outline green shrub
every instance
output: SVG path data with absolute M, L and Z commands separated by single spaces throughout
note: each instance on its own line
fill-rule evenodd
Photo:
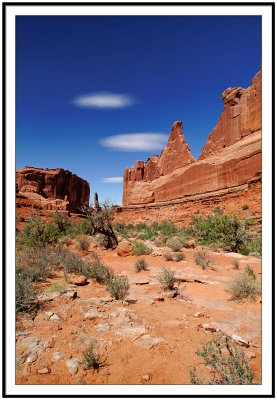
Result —
M 89 369 L 99 370 L 103 365 L 104 367 L 104 363 L 101 359 L 100 355 L 96 352 L 94 343 L 93 345 L 92 343 L 88 348 L 84 350 L 83 355 L 83 364 Z
M 226 290 L 231 296 L 231 300 L 234 300 L 240 302 L 247 298 L 254 302 L 259 294 L 260 294 L 261 290 L 260 284 L 257 282 L 256 277 L 251 276 L 251 274 L 245 272 L 235 275 L 226 285 Z
M 210 253 L 205 250 L 195 250 L 193 256 L 196 264 L 201 266 L 203 270 L 212 269 L 214 269 L 214 260 L 211 256 Z
M 240 265 L 238 260 L 234 259 L 232 263 L 233 265 L 233 269 L 239 270 L 240 269 Z
M 179 262 L 185 259 L 185 255 L 181 252 L 175 252 L 174 257 L 174 261 Z
M 166 261 L 173 261 L 173 257 L 171 253 L 166 253 L 162 256 L 164 257 Z
M 172 251 L 176 252 L 180 250 L 183 246 L 183 245 L 180 240 L 178 240 L 175 238 L 171 238 L 167 241 L 166 245 L 171 248 Z
M 63 262 L 65 276 L 69 273 L 73 273 L 83 275 L 85 270 L 86 271 L 89 267 L 89 266 L 88 262 L 84 260 L 76 254 L 69 250 L 64 253 L 64 257 Z
M 245 273 L 251 278 L 255 280 L 256 279 L 256 275 L 252 267 L 248 264 L 247 264 L 245 269 Z
M 32 276 L 30 276 L 23 270 L 17 270 L 16 273 L 16 312 L 23 311 L 27 311 L 31 309 L 32 307 L 32 302 L 35 298 L 36 294 L 32 281 L 33 281 Z
M 135 255 L 146 255 L 151 254 L 152 250 L 152 249 L 143 242 L 141 241 L 135 241 L 132 243 L 133 247 L 132 254 Z
M 107 288 L 111 295 L 111 296 L 117 300 L 124 299 L 128 293 L 129 287 L 129 282 L 127 277 L 125 276 L 115 276 L 115 275 L 109 279 L 107 283 Z
M 243 205 L 242 208 L 242 210 L 246 210 L 250 208 L 249 207 L 248 205 Z
M 78 239 L 78 247 L 82 250 L 88 250 L 90 245 L 90 242 L 86 236 L 80 236 Z
M 196 369 L 194 368 L 190 370 L 191 384 L 213 384 L 224 385 L 222 384 L 231 385 L 245 385 L 254 384 L 254 374 L 250 367 L 249 362 L 243 351 L 237 347 L 231 346 L 227 337 L 213 340 L 205 343 L 202 351 L 197 351 L 196 354 L 202 357 L 206 366 L 208 367 L 212 375 L 212 379 L 208 381 L 204 381 L 199 378 Z
M 42 221 L 36 217 L 21 231 L 20 238 L 23 244 L 30 247 L 43 246 L 47 244 L 51 244 L 56 243 L 60 235 L 58 227 L 49 223 Z
M 148 265 L 146 261 L 145 260 L 141 258 L 142 259 L 138 259 L 135 264 L 135 269 L 138 273 L 139 272 L 143 270 L 147 270 L 148 269 Z
M 205 245 L 209 245 L 216 242 L 226 250 L 238 252 L 249 242 L 250 235 L 247 229 L 249 225 L 248 221 L 243 222 L 238 221 L 235 217 L 227 215 L 223 215 L 216 213 L 217 214 L 212 214 L 204 218 L 193 216 L 193 224 L 190 231 L 200 244 Z
M 87 267 L 83 269 L 83 275 L 87 277 L 87 278 L 94 279 L 99 283 L 108 283 L 109 279 L 111 279 L 114 275 L 112 269 L 106 266 L 100 262 L 100 263 L 92 265 L 88 265 Z
M 59 232 L 63 233 L 67 233 L 71 226 L 71 222 L 68 216 L 63 213 L 59 212 L 56 212 L 54 215 L 54 221 L 58 228 Z
M 66 282 L 59 282 L 52 284 L 48 289 L 48 291 L 52 293 L 56 292 L 65 293 L 67 292 L 68 286 Z
M 174 288 L 174 286 L 177 281 L 174 271 L 170 269 L 164 268 L 163 268 L 158 278 L 159 283 L 161 283 L 163 289 L 166 290 L 173 290 Z

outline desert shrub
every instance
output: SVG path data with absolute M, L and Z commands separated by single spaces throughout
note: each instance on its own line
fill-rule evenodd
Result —
M 255 280 L 256 279 L 256 275 L 252 267 L 248 264 L 247 264 L 245 269 L 245 273 L 251 278 Z
M 106 266 L 100 262 L 100 263 L 92 265 L 88 265 L 87 267 L 83 269 L 83 275 L 87 277 L 87 278 L 94 279 L 99 283 L 107 283 L 114 275 L 112 269 L 107 266 Z
M 162 221 L 164 222 L 160 223 L 158 228 L 159 232 L 160 235 L 167 236 L 167 237 L 172 236 L 172 235 L 177 233 L 178 232 L 178 228 L 170 221 Z
M 195 250 L 193 256 L 196 264 L 201 266 L 203 270 L 212 269 L 214 269 L 214 260 L 211 256 L 210 253 L 203 249 L 201 250 Z
M 252 253 L 257 253 L 261 255 L 262 253 L 262 240 L 261 235 L 255 234 L 249 234 L 247 240 L 240 246 L 240 250 L 239 252 L 244 255 L 248 255 Z
M 173 261 L 173 257 L 171 253 L 166 253 L 162 256 L 164 257 L 166 261 Z
M 39 217 L 34 217 L 30 223 L 21 231 L 20 238 L 22 242 L 27 246 L 32 247 L 49 244 L 57 243 L 58 238 L 60 234 L 58 227 L 49 223 L 40 220 Z
M 238 260 L 234 259 L 232 263 L 233 265 L 233 269 L 239 270 L 240 269 L 240 265 Z
M 207 381 L 204 381 L 199 377 L 195 368 L 190 370 L 190 378 L 192 384 L 214 384 L 239 385 L 254 384 L 254 374 L 250 367 L 249 362 L 243 351 L 240 348 L 230 345 L 228 337 L 225 337 L 220 339 L 218 338 L 207 342 L 203 345 L 203 349 L 201 351 L 197 351 L 196 354 L 202 357 L 206 366 L 208 367 L 213 376 L 211 380 Z
M 86 236 L 80 236 L 78 239 L 78 247 L 82 250 L 88 250 L 90 245 L 90 242 Z
M 147 270 L 148 269 L 148 265 L 146 261 L 142 258 L 140 259 L 138 259 L 135 264 L 135 269 L 138 273 L 139 272 L 143 270 Z
M 82 361 L 85 366 L 89 369 L 99 370 L 103 365 L 104 367 L 104 362 L 102 361 L 100 356 L 99 353 L 96 352 L 95 348 L 95 344 L 92 344 L 84 350 L 83 355 L 83 359 Z
M 144 242 L 140 241 L 135 241 L 132 243 L 133 247 L 132 254 L 135 255 L 146 255 L 151 254 L 152 251 L 150 247 L 145 244 Z
M 56 292 L 65 293 L 67 292 L 68 286 L 66 282 L 59 282 L 52 284 L 48 289 L 48 291 L 52 293 Z
M 181 252 L 175 252 L 174 257 L 174 261 L 179 262 L 185 259 L 185 255 Z
M 69 230 L 71 226 L 71 222 L 68 216 L 63 213 L 59 212 L 56 212 L 54 215 L 54 221 L 58 228 L 59 232 L 64 233 L 65 233 Z
M 225 249 L 232 251 L 239 252 L 246 244 L 249 241 L 250 235 L 247 229 L 249 225 L 249 221 L 239 222 L 236 217 L 215 213 L 203 218 L 195 216 L 193 218 L 193 224 L 190 231 L 200 244 L 205 245 L 209 245 L 213 243 L 217 243 Z
M 172 251 L 176 252 L 180 250 L 183 246 L 183 245 L 180 240 L 179 240 L 175 238 L 170 238 L 166 243 L 167 246 L 171 248 Z
M 225 290 L 231 295 L 231 300 L 234 300 L 240 302 L 247 298 L 254 302 L 261 291 L 261 288 L 259 282 L 257 282 L 255 274 L 254 273 L 254 277 L 250 274 L 246 272 L 235 275 L 229 282 L 227 282 Z
M 32 301 L 35 299 L 36 293 L 32 282 L 33 282 L 32 276 L 27 275 L 29 274 L 24 270 L 19 270 L 19 268 L 16 272 L 16 312 L 23 311 L 27 311 L 31 309 L 32 305 Z
M 126 296 L 128 292 L 129 288 L 129 282 L 127 277 L 125 276 L 115 276 L 115 275 L 109 279 L 107 283 L 107 288 L 111 295 L 111 296 L 117 300 L 124 299 Z
M 174 271 L 170 269 L 164 268 L 163 268 L 158 278 L 159 283 L 161 283 L 163 289 L 166 290 L 173 290 L 174 288 L 174 286 L 177 281 Z
M 250 208 L 249 207 L 248 205 L 243 205 L 242 208 L 242 210 L 246 210 Z
M 85 270 L 86 271 L 89 267 L 89 266 L 88 262 L 84 260 L 76 254 L 71 251 L 67 250 L 69 251 L 64 252 L 63 264 L 64 268 L 64 272 L 65 276 L 69 273 L 72 273 L 79 274 L 83 275 Z

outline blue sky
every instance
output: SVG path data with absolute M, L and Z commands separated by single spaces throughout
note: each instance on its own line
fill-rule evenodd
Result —
M 122 184 L 118 178 L 122 177 L 124 168 L 132 166 L 136 160 L 145 160 L 153 154 L 158 154 L 166 142 L 173 122 L 182 119 L 184 134 L 194 156 L 198 158 L 210 132 L 214 128 L 223 109 L 221 94 L 226 88 L 237 86 L 248 87 L 261 64 L 261 18 L 256 16 L 236 17 L 114 17 L 76 17 L 19 16 L 16 20 L 16 152 L 17 168 L 29 165 L 47 168 L 63 168 L 71 171 L 90 182 L 92 196 L 97 191 L 101 201 L 108 199 L 121 205 Z

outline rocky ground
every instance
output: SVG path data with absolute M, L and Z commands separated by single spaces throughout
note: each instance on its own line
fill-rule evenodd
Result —
M 168 249 L 156 248 L 151 255 L 143 256 L 150 268 L 146 271 L 136 272 L 134 266 L 137 256 L 119 257 L 115 251 L 96 250 L 106 265 L 112 267 L 116 274 L 128 276 L 130 287 L 128 295 L 125 300 L 113 300 L 104 286 L 90 279 L 86 285 L 71 284 L 65 283 L 62 271 L 58 271 L 48 280 L 39 284 L 39 308 L 31 313 L 19 313 L 17 320 L 16 345 L 17 384 L 190 384 L 189 369 L 194 365 L 201 375 L 206 374 L 206 369 L 203 365 L 203 359 L 194 353 L 202 348 L 202 344 L 222 333 L 232 338 L 245 351 L 255 375 L 255 383 L 261 383 L 261 308 L 260 297 L 254 302 L 246 301 L 239 303 L 230 300 L 230 296 L 224 289 L 227 281 L 240 271 L 234 270 L 233 261 L 238 260 L 242 272 L 249 263 L 257 275 L 257 279 L 261 279 L 261 258 L 230 253 L 213 253 L 216 265 L 216 270 L 202 270 L 193 260 L 193 249 L 181 249 L 186 259 L 180 262 L 167 261 L 160 255 Z M 178 279 L 176 286 L 177 291 L 163 291 L 157 278 L 163 266 L 174 270 Z M 87 369 L 83 362 L 83 352 L 92 342 L 95 346 L 103 364 L 99 370 Z M 90 257 L 90 251 L 82 252 L 83 257 Z M 70 245 L 74 250 L 74 242 Z

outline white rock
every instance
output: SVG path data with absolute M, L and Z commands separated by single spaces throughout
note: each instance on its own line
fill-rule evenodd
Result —
M 162 343 L 166 343 L 164 339 L 160 338 L 155 338 L 148 334 L 146 334 L 134 340 L 134 344 L 140 347 L 142 347 L 148 349 L 149 349 L 158 344 Z
M 58 361 L 62 359 L 63 359 L 64 355 L 63 353 L 59 352 L 53 352 L 52 355 L 52 360 L 54 361 Z
M 26 360 L 27 363 L 30 364 L 36 361 L 38 357 L 36 353 L 34 352 L 35 353 L 31 353 Z
M 79 365 L 79 360 L 74 358 L 69 358 L 71 359 L 66 360 L 66 365 L 68 369 L 70 374 L 73 375 L 75 375 L 77 373 Z

